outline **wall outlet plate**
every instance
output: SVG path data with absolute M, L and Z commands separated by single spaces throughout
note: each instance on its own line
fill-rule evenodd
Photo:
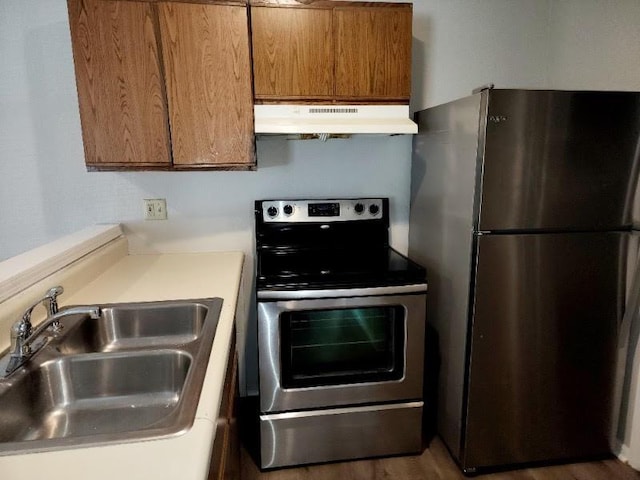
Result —
M 144 217 L 145 220 L 167 220 L 166 199 L 144 199 L 144 210 L 145 208 Z

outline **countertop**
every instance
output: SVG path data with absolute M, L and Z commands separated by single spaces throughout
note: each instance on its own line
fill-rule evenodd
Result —
M 210 253 L 139 255 L 125 255 L 98 269 L 94 263 L 87 282 L 75 291 L 67 290 L 60 300 L 61 305 L 222 297 L 223 304 L 193 426 L 188 432 L 177 437 L 87 448 L 75 448 L 66 450 L 0 457 L 0 478 L 15 480 L 29 479 L 74 480 L 154 479 L 204 480 L 207 476 L 209 459 L 215 433 L 215 422 L 217 418 L 232 335 L 243 262 L 243 252 L 215 252 Z

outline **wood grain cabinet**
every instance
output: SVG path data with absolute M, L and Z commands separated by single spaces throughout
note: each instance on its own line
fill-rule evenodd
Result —
M 229 355 L 219 414 L 216 425 L 216 434 L 211 456 L 209 473 L 207 480 L 240 480 L 241 473 L 240 462 L 240 442 L 237 419 L 239 390 L 238 389 L 238 368 L 235 338 L 234 334 Z
M 68 0 L 70 24 L 86 162 L 89 170 L 218 168 L 223 169 L 251 169 L 255 167 L 255 153 L 248 16 L 246 2 L 236 1 Z
M 308 101 L 320 103 L 332 102 L 343 103 L 364 102 L 409 103 L 411 84 L 412 9 L 412 4 L 357 2 L 336 2 L 325 0 L 252 0 L 251 7 L 252 45 L 254 73 L 254 92 L 256 103 Z

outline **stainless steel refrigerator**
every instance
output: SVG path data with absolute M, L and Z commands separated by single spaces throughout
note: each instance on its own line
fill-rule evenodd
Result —
M 414 141 L 409 239 L 409 256 L 427 267 L 429 287 L 427 308 L 428 334 L 437 351 L 437 396 L 425 409 L 437 408 L 437 430 L 464 472 L 474 472 L 499 466 L 586 458 L 609 453 L 614 369 L 619 326 L 623 315 L 629 263 L 634 265 L 638 242 L 633 229 L 640 158 L 640 94 L 629 92 L 584 92 L 489 89 L 456 101 L 416 113 L 419 132 Z

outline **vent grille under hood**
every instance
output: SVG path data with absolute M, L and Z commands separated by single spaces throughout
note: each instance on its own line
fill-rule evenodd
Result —
M 352 105 L 330 106 L 306 105 L 258 105 L 254 105 L 255 123 L 255 133 L 276 134 L 416 134 L 419 128 L 409 117 L 409 107 L 405 105 Z

